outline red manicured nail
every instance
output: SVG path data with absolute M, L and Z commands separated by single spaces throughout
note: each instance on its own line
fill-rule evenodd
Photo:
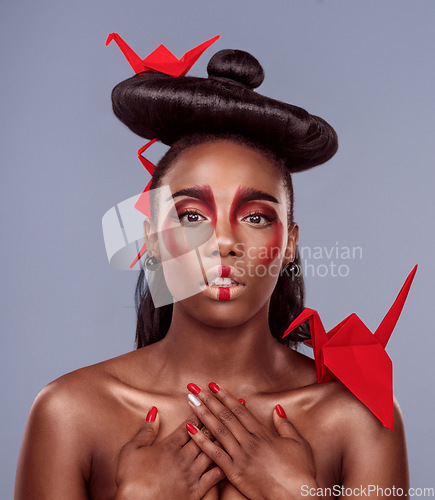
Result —
M 287 418 L 284 410 L 281 406 L 281 405 L 278 404 L 275 406 L 278 416 L 282 418 Z
M 156 418 L 157 414 L 157 409 L 154 405 L 149 411 L 147 414 L 146 418 L 146 422 L 154 422 Z
M 244 407 L 246 405 L 246 401 L 244 399 L 240 398 L 239 401 Z
M 216 383 L 212 382 L 210 384 L 209 382 L 209 387 L 212 392 L 214 393 L 218 393 L 219 391 L 219 387 Z
M 201 390 L 197 385 L 193 383 L 189 383 L 187 386 L 188 390 L 194 394 L 196 395 L 200 393 L 201 391 Z
M 192 434 L 194 435 L 198 432 L 196 428 L 192 425 L 192 424 L 188 423 L 186 425 L 187 430 Z

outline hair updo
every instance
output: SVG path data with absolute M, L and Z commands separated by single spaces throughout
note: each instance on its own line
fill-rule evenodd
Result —
M 333 128 L 322 118 L 310 114 L 304 109 L 262 95 L 253 90 L 261 84 L 264 78 L 263 68 L 254 56 L 242 50 L 221 50 L 210 59 L 207 69 L 209 78 L 187 76 L 174 77 L 155 71 L 141 73 L 118 84 L 112 91 L 112 102 L 115 115 L 136 134 L 147 139 L 155 138 L 167 145 L 171 145 L 183 137 L 199 133 L 220 135 L 230 133 L 247 137 L 269 149 L 285 160 L 286 166 L 290 172 L 298 172 L 324 163 L 334 155 L 338 146 L 337 136 Z
M 140 73 L 116 85 L 112 92 L 112 102 L 115 115 L 137 135 L 150 140 L 154 138 L 171 147 L 158 163 L 153 175 L 151 189 L 159 186 L 164 176 L 179 155 L 188 149 L 204 142 L 228 139 L 257 149 L 273 162 L 281 172 L 289 201 L 289 220 L 293 219 L 293 192 L 291 173 L 305 170 L 324 163 L 334 155 L 338 147 L 337 136 L 333 128 L 322 118 L 310 114 L 304 109 L 262 95 L 254 91 L 264 80 L 264 69 L 255 57 L 245 51 L 228 49 L 217 52 L 210 60 L 207 67 L 208 78 L 188 76 L 173 77 L 156 71 Z M 304 281 L 301 273 L 296 276 L 280 276 L 271 298 L 269 313 L 269 326 L 273 336 L 281 343 L 291 346 L 310 338 L 309 327 L 304 323 L 282 340 L 282 333 L 304 308 Z M 135 295 L 137 315 L 136 346 L 139 348 L 161 340 L 167 334 L 172 318 L 172 304 L 155 309 L 142 269 L 139 276 Z M 153 274 L 165 286 L 162 269 Z M 295 263 L 300 266 L 300 257 L 296 251 Z
M 260 86 L 264 79 L 264 72 L 262 67 L 256 58 L 247 52 L 239 50 L 226 49 L 220 51 L 211 58 L 208 64 L 207 69 L 209 79 L 214 79 L 218 81 L 235 84 L 252 90 Z

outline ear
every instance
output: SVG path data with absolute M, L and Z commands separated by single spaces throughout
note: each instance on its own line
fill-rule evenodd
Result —
M 296 222 L 292 222 L 289 229 L 288 236 L 287 245 L 285 251 L 284 258 L 282 262 L 282 269 L 288 264 L 294 261 L 296 254 L 297 245 L 299 237 L 299 227 Z
M 143 225 L 143 232 L 146 246 L 149 256 L 155 256 L 160 261 L 160 253 L 157 234 L 156 228 L 154 222 L 149 218 L 144 220 Z

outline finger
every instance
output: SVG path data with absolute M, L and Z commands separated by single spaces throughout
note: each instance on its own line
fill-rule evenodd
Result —
M 139 430 L 132 440 L 132 443 L 138 448 L 145 446 L 150 446 L 154 441 L 158 433 L 159 427 L 159 421 L 160 421 L 157 409 L 154 405 L 149 411 L 146 417 L 145 422 Z
M 190 441 L 190 437 L 186 431 L 186 424 L 189 423 L 198 426 L 200 425 L 200 422 L 194 413 L 191 416 L 182 422 L 180 424 L 174 431 L 163 439 L 162 442 L 165 442 L 175 448 L 181 448 Z
M 213 382 L 210 382 L 209 388 L 214 397 L 224 406 L 231 411 L 246 430 L 253 434 L 259 435 L 260 433 L 265 431 L 266 427 L 246 408 L 244 400 L 240 400 L 234 397 L 229 391 Z
M 240 443 L 244 435 L 248 438 L 249 434 L 235 417 L 232 412 L 219 403 L 212 395 L 202 394 L 193 395 L 191 392 L 188 396 L 189 403 L 198 417 L 216 439 L 233 458 L 240 449 Z
M 197 458 L 203 452 L 190 437 L 186 432 L 189 438 L 188 442 L 182 447 L 181 451 L 181 455 L 182 459 L 191 462 Z M 199 430 L 204 433 L 209 439 L 214 440 L 214 438 L 210 432 L 206 427 L 202 426 Z M 206 455 L 204 456 L 209 458 Z M 201 423 L 200 425 L 197 427 L 200 427 Z M 185 429 L 186 431 L 186 426 Z
M 212 466 L 213 462 L 197 445 L 191 438 L 189 442 L 190 443 L 197 448 L 198 454 L 196 458 L 192 467 L 196 470 L 199 477 L 211 464 Z M 215 438 L 207 428 L 203 426 L 200 430 L 211 442 L 215 442 Z M 216 443 L 217 446 L 221 446 L 217 441 Z
M 282 437 L 293 439 L 300 441 L 302 437 L 299 433 L 294 425 L 288 420 L 285 412 L 281 405 L 277 404 L 274 409 L 273 414 L 273 421 L 278 434 Z
M 199 490 L 199 496 L 204 497 L 207 492 L 214 486 L 219 482 L 224 479 L 225 479 L 225 475 L 223 471 L 218 467 L 214 467 L 203 474 L 200 479 L 198 484 Z
M 213 463 L 209 456 L 200 449 L 193 440 L 191 440 L 199 450 L 199 453 L 192 463 L 191 470 L 195 477 L 200 477 Z
M 230 408 L 225 406 L 216 398 L 216 393 L 207 391 L 202 391 L 201 388 L 194 384 L 188 384 L 188 388 L 201 402 L 207 406 L 214 416 L 228 428 L 239 443 L 248 437 L 249 432 L 238 419 L 237 415 L 243 411 L 245 403 L 244 399 L 236 400 L 234 397 Z M 210 386 L 219 391 L 218 385 L 211 383 Z M 212 428 L 211 430 L 213 435 L 218 439 L 218 438 Z M 200 416 L 197 410 L 195 413 Z M 206 426 L 207 422 L 203 421 Z
M 187 423 L 186 427 L 189 434 L 192 439 L 203 452 L 218 466 L 224 471 L 230 472 L 233 461 L 223 448 L 218 445 L 218 443 L 212 441 L 205 436 L 203 432 L 198 432 L 198 428 L 194 425 Z

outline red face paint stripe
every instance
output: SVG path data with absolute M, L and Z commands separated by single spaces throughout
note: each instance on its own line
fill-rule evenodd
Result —
M 221 300 L 229 300 L 230 298 L 230 291 L 228 287 L 219 287 L 218 292 L 218 299 Z
M 221 266 L 220 265 L 219 272 L 220 277 L 229 277 L 231 271 L 231 267 L 229 266 Z

